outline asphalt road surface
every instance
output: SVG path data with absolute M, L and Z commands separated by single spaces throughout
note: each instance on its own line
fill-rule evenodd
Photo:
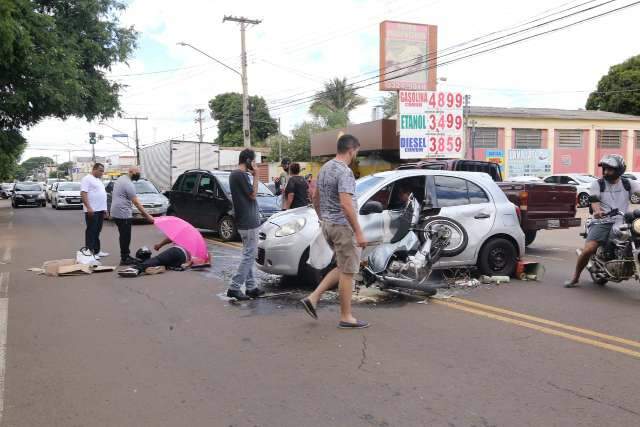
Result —
M 237 244 L 211 244 L 214 266 L 208 271 L 168 272 L 162 275 L 123 279 L 109 272 L 81 277 L 49 278 L 25 270 L 46 260 L 73 257 L 84 238 L 81 212 L 34 208 L 12 210 L 5 200 L 0 205 L 0 406 L 3 426 L 530 426 L 640 426 L 640 285 L 632 282 L 601 287 L 590 284 L 585 273 L 582 287 L 568 290 L 561 286 L 573 267 L 579 230 L 543 232 L 528 252 L 528 258 L 545 264 L 546 272 L 543 282 L 521 282 L 444 291 L 443 295 L 457 294 L 456 298 L 432 299 L 425 304 L 406 297 L 355 304 L 355 313 L 373 324 L 364 331 L 337 330 L 337 305 L 330 299 L 322 304 L 319 321 L 313 321 L 294 303 L 305 291 L 281 285 L 275 277 L 263 277 L 269 291 L 293 293 L 236 306 L 218 297 L 239 259 Z M 135 225 L 132 248 L 152 244 L 161 237 L 152 225 Z M 113 254 L 104 263 L 117 262 L 117 230 L 107 223 L 102 233 L 103 248 Z

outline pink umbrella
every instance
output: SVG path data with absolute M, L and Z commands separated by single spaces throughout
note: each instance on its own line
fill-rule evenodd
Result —
M 163 216 L 155 219 L 154 224 L 159 229 L 170 239 L 176 244 L 185 249 L 191 256 L 195 264 L 209 262 L 209 255 L 206 243 L 199 231 L 187 222 L 177 217 L 171 216 Z

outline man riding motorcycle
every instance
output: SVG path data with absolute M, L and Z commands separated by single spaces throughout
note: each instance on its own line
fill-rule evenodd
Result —
M 593 182 L 590 189 L 590 198 L 592 214 L 596 221 L 591 225 L 588 231 L 584 248 L 578 257 L 575 272 L 571 280 L 565 281 L 565 287 L 572 288 L 578 285 L 580 274 L 587 265 L 591 256 L 595 254 L 599 246 L 607 242 L 614 223 L 622 217 L 607 217 L 609 213 L 616 210 L 623 214 L 628 211 L 631 195 L 640 195 L 640 183 L 623 177 L 626 167 L 623 157 L 617 154 L 610 154 L 603 157 L 598 165 L 602 170 L 603 178 Z

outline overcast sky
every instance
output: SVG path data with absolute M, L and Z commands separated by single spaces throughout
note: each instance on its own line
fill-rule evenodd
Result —
M 176 45 L 182 41 L 190 43 L 236 69 L 240 68 L 240 33 L 237 23 L 221 22 L 225 14 L 261 19 L 262 23 L 247 30 L 249 91 L 251 95 L 261 95 L 274 105 L 283 99 L 299 99 L 322 88 L 322 82 L 338 75 L 358 80 L 374 75 L 379 65 L 379 22 L 386 19 L 437 25 L 439 50 L 585 2 L 560 0 L 528 2 L 499 0 L 472 1 L 450 0 L 328 0 L 320 2 L 295 1 L 219 0 L 132 0 L 121 19 L 124 24 L 134 26 L 140 33 L 138 47 L 128 65 L 120 64 L 112 70 L 111 77 L 126 85 L 121 100 L 124 114 L 144 116 L 150 120 L 139 122 L 139 134 L 142 147 L 172 137 L 196 140 L 197 125 L 194 121 L 196 108 L 207 108 L 207 101 L 217 94 L 230 91 L 241 92 L 240 78 L 234 73 L 189 48 Z M 610 66 L 638 53 L 640 7 L 635 7 L 564 30 L 438 68 L 438 76 L 448 79 L 438 88 L 471 94 L 473 106 L 583 108 L 589 92 Z M 134 121 L 117 119 L 109 120 L 106 125 L 77 119 L 64 121 L 45 120 L 25 133 L 30 144 L 23 157 L 58 154 L 60 161 L 67 160 L 70 150 L 85 150 L 88 132 L 95 131 L 106 137 L 97 144 L 97 154 L 125 153 L 127 148 L 110 138 L 115 133 L 129 133 L 129 143 L 133 144 Z M 272 110 L 272 116 L 281 118 L 283 132 L 288 134 L 293 126 L 308 118 L 308 104 Z M 359 91 L 369 102 L 352 113 L 351 120 L 355 123 L 370 121 L 372 107 L 378 104 L 384 94 L 374 85 Z M 207 115 L 204 141 L 212 141 L 216 136 L 215 122 Z M 581 18 L 632 2 L 622 0 L 592 11 Z M 592 2 L 573 11 L 599 4 L 601 0 Z M 72 151 L 71 157 L 87 153 Z

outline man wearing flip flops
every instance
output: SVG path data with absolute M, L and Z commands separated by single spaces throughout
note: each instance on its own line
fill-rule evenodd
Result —
M 368 327 L 369 323 L 355 318 L 351 311 L 351 301 L 353 289 L 354 274 L 359 271 L 361 251 L 367 244 L 358 222 L 354 197 L 355 191 L 355 178 L 349 166 L 356 157 L 360 145 L 358 140 L 352 135 L 342 135 L 337 142 L 337 154 L 335 158 L 324 164 L 319 173 L 313 199 L 313 205 L 321 221 L 322 232 L 327 242 L 335 253 L 337 266 L 325 276 L 315 291 L 300 301 L 305 310 L 312 318 L 317 319 L 316 308 L 322 294 L 338 285 L 340 304 L 340 321 L 337 327 L 345 329 L 360 329 Z

